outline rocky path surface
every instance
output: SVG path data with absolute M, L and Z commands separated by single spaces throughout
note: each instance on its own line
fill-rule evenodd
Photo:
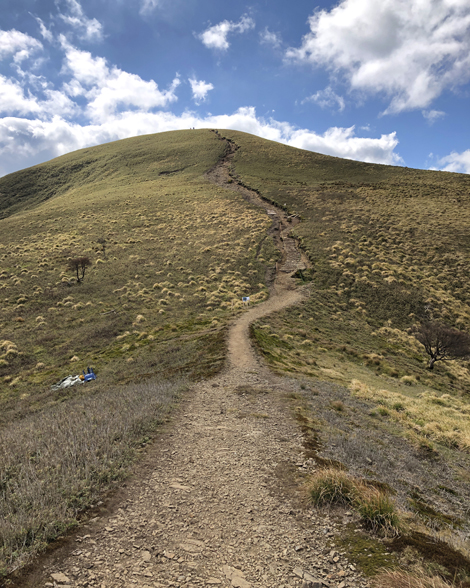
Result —
M 315 467 L 314 462 L 304 460 L 301 432 L 291 415 L 286 397 L 298 389 L 297 382 L 276 376 L 263 366 L 251 347 L 248 330 L 251 321 L 299 301 L 303 295 L 288 276 L 304 263 L 295 248 L 284 253 L 269 300 L 248 310 L 234 321 L 229 333 L 227 368 L 222 374 L 194 386 L 172 424 L 147 456 L 145 475 L 135 476 L 110 512 L 89 521 L 75 538 L 73 548 L 48 560 L 42 571 L 30 585 L 111 588 L 138 587 L 142 588 L 215 586 L 240 588 L 265 587 L 343 588 L 368 586 L 367 582 L 333 545 L 339 523 L 309 507 L 299 488 L 298 480 Z M 286 220 L 275 211 L 280 243 L 288 239 Z M 224 182 L 218 167 L 219 181 Z M 290 271 L 282 272 L 287 263 Z

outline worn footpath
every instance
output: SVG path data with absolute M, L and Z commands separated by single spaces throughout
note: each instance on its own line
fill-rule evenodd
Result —
M 287 397 L 298 390 L 298 382 L 272 374 L 261 362 L 251 347 L 248 331 L 251 321 L 299 301 L 308 292 L 296 289 L 289 275 L 303 264 L 300 254 L 289 240 L 286 219 L 270 211 L 279 228 L 279 241 L 284 253 L 269 300 L 246 311 L 234 321 L 229 332 L 227 369 L 215 378 L 195 384 L 173 421 L 148 454 L 145 472 L 131 481 L 114 508 L 84 524 L 66 555 L 60 552 L 46 560 L 44 568 L 30 585 L 110 588 L 135 586 L 140 588 L 217 586 L 226 587 L 269 587 L 340 588 L 369 586 L 368 582 L 334 545 L 341 523 L 310 507 L 300 484 L 306 473 L 315 469 L 315 462 L 304 458 L 301 433 L 292 415 Z M 229 162 L 225 159 L 216 171 L 221 184 Z

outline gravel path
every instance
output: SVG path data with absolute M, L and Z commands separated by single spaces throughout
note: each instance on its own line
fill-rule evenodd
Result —
M 111 511 L 88 522 L 74 539 L 74 547 L 49 558 L 40 574 L 30 586 L 113 587 L 186 587 L 214 586 L 247 588 L 252 587 L 365 587 L 370 585 L 333 545 L 337 524 L 326 515 L 309 508 L 298 484 L 307 466 L 312 469 L 315 464 L 304 462 L 301 433 L 291 413 L 285 396 L 299 389 L 296 382 L 275 375 L 262 365 L 251 347 L 247 329 L 252 321 L 301 300 L 303 293 L 295 288 L 288 274 L 303 264 L 298 251 L 288 247 L 278 271 L 270 300 L 248 310 L 235 320 L 229 332 L 227 368 L 222 374 L 194 386 L 172 424 L 149 452 L 143 472 L 130 482 Z M 287 220 L 276 210 L 280 244 L 288 238 Z M 216 172 L 221 183 L 224 178 L 219 166 Z M 287 263 L 290 272 L 282 272 Z

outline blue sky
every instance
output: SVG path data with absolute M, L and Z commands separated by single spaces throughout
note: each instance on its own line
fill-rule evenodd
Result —
M 233 128 L 302 148 L 357 160 L 470 173 L 470 4 L 468 0 L 346 0 L 335 2 L 268 0 L 223 2 L 216 0 L 2 0 L 0 27 L 0 176 L 76 149 L 136 135 L 185 128 Z

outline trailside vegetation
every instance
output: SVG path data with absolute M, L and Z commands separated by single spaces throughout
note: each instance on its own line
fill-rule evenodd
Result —
M 469 334 L 436 322 L 428 322 L 421 325 L 416 331 L 415 335 L 418 341 L 424 346 L 425 350 L 429 357 L 428 369 L 433 370 L 435 362 L 448 360 L 465 358 L 470 355 L 470 336 Z

